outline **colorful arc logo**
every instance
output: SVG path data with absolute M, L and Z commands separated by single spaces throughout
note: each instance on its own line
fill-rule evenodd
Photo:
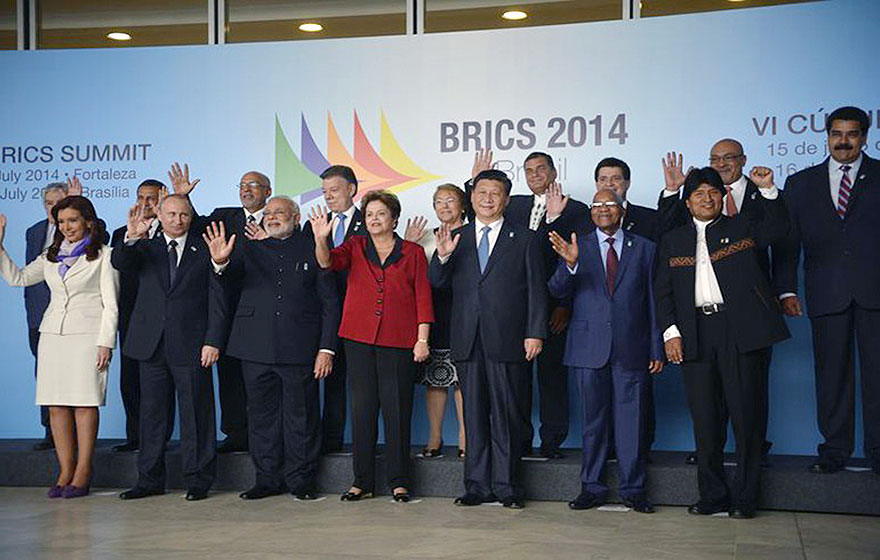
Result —
M 340 138 L 329 112 L 327 119 L 327 149 L 323 154 L 315 142 L 304 116 L 301 114 L 301 140 L 300 157 L 294 153 L 276 113 L 275 120 L 275 181 L 277 193 L 300 197 L 302 204 L 321 196 L 321 180 L 319 175 L 332 164 L 347 165 L 353 169 L 359 181 L 358 198 L 370 190 L 386 189 L 396 192 L 406 191 L 426 182 L 441 177 L 427 172 L 413 162 L 400 146 L 389 127 L 384 112 L 380 112 L 381 125 L 380 148 L 377 152 L 366 137 L 356 111 L 354 117 L 354 132 L 353 153 L 348 151 Z

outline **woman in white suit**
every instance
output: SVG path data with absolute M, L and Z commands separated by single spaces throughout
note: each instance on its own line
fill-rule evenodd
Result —
M 50 498 L 73 498 L 88 495 L 98 425 L 98 407 L 105 404 L 107 372 L 115 342 L 118 317 L 117 304 L 118 274 L 110 263 L 110 248 L 103 245 L 104 232 L 91 201 L 81 196 L 67 196 L 51 210 L 57 227 L 53 244 L 39 257 L 21 270 L 15 265 L 3 247 L 7 218 L 0 213 L 0 273 L 10 285 L 26 286 L 45 281 L 50 289 L 51 297 L 39 329 L 41 334 L 38 348 L 36 404 L 50 406 L 50 422 L 60 468 L 57 483 L 47 492 Z

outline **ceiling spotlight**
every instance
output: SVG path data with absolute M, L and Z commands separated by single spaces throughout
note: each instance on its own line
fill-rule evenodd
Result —
M 106 37 L 109 39 L 119 41 L 128 41 L 132 39 L 131 35 L 125 32 L 120 32 L 116 31 L 108 33 Z
M 320 24 L 311 22 L 307 23 L 300 24 L 298 28 L 300 31 L 312 33 L 321 31 L 325 28 Z
M 508 10 L 503 12 L 501 16 L 504 19 L 512 21 L 517 21 L 526 19 L 529 15 L 525 12 L 520 10 Z

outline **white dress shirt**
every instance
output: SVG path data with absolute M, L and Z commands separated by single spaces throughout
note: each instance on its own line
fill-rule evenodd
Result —
M 185 233 L 181 236 L 176 238 L 172 238 L 163 231 L 163 235 L 167 248 L 168 242 L 169 244 L 172 239 L 177 241 L 177 245 L 175 249 L 177 256 L 177 263 L 179 266 L 185 247 L 188 234 L 189 233 Z
M 345 220 L 344 225 L 346 232 L 352 227 L 351 225 L 355 210 L 355 206 L 352 205 L 345 211 L 341 213 L 346 216 Z M 331 240 L 334 239 L 339 220 L 338 216 L 340 213 L 333 213 L 333 216 L 331 220 L 331 230 L 330 234 Z
M 724 304 L 724 299 L 710 259 L 706 237 L 706 228 L 712 222 L 705 222 L 692 218 L 697 230 L 694 303 L 696 307 L 713 304 Z M 664 342 L 682 335 L 675 324 L 667 328 L 663 335 Z
M 254 223 L 258 225 L 262 223 L 265 206 L 258 211 L 251 213 L 246 208 L 242 208 L 245 214 L 245 223 L 248 223 L 251 216 L 254 218 Z
M 830 192 L 832 201 L 835 209 L 837 209 L 839 196 L 840 185 L 843 175 L 843 171 L 839 168 L 843 165 L 849 165 L 850 168 L 847 174 L 850 180 L 850 184 L 854 186 L 862 161 L 863 157 L 861 153 L 857 160 L 849 164 L 843 164 L 830 157 L 828 163 Z
M 741 211 L 747 185 L 747 178 L 742 174 L 738 180 L 726 186 L 731 189 L 729 195 L 725 196 L 732 196 L 737 212 Z M 722 208 L 722 212 L 728 216 L 726 200 L 723 201 Z

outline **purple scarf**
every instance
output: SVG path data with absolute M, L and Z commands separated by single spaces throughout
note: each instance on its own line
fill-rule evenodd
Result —
M 63 280 L 68 270 L 70 269 L 80 256 L 84 254 L 89 241 L 87 236 L 80 241 L 76 243 L 72 243 L 65 240 L 62 241 L 57 257 L 60 263 L 59 268 L 59 274 Z

